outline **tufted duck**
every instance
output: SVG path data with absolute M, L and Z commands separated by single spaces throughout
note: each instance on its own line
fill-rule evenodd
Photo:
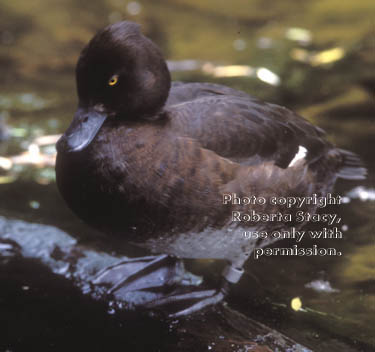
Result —
M 131 22 L 121 22 L 109 26 L 98 32 L 83 50 L 77 63 L 76 78 L 79 106 L 71 124 L 57 144 L 56 176 L 58 188 L 70 208 L 88 224 L 110 235 L 121 236 L 124 240 L 146 248 L 155 255 L 137 261 L 138 267 L 112 284 L 111 292 L 131 290 L 135 282 L 141 282 L 144 276 L 166 264 L 168 258 L 210 258 L 227 260 L 228 264 L 223 273 L 223 283 L 220 289 L 195 291 L 179 294 L 170 294 L 144 306 L 154 307 L 177 301 L 187 301 L 190 305 L 173 316 L 188 314 L 222 300 L 230 284 L 238 282 L 243 272 L 243 265 L 254 248 L 263 248 L 275 240 L 266 236 L 255 238 L 244 237 L 244 231 L 273 231 L 293 227 L 298 230 L 304 223 L 285 222 L 285 213 L 294 214 L 298 211 L 315 213 L 317 204 L 305 204 L 299 208 L 280 206 L 267 201 L 272 197 L 287 197 L 324 196 L 331 191 L 337 178 L 363 179 L 366 172 L 357 156 L 350 152 L 336 148 L 324 138 L 324 131 L 286 108 L 261 101 L 244 93 L 218 84 L 171 82 L 167 66 L 158 48 L 141 33 L 138 25 Z M 281 214 L 273 221 L 240 221 L 232 216 L 234 212 L 249 214 Z M 267 202 L 224 202 L 229 197 L 263 197 Z M 101 277 L 116 269 L 108 268 Z

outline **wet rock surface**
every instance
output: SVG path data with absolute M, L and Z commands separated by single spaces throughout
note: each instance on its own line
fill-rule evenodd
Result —
M 7 285 L 3 288 L 0 299 L 0 305 L 11 305 L 12 309 L 4 309 L 2 330 L 6 332 L 7 339 L 3 343 L 3 348 L 19 350 L 38 344 L 41 349 L 51 347 L 62 349 L 67 346 L 69 339 L 87 347 L 95 347 L 102 343 L 104 349 L 111 345 L 118 346 L 122 343 L 136 351 L 146 348 L 151 351 L 163 350 L 172 352 L 177 346 L 179 351 L 204 350 L 227 351 L 310 351 L 282 334 L 233 310 L 225 303 L 188 317 L 174 320 L 168 319 L 159 312 L 148 312 L 130 309 L 134 303 L 147 293 L 134 291 L 131 296 L 127 295 L 128 302 L 124 302 L 124 297 L 108 296 L 105 288 L 94 287 L 91 282 L 98 272 L 107 266 L 124 259 L 80 247 L 74 239 L 64 232 L 51 226 L 29 223 L 18 220 L 10 220 L 0 217 L 0 251 L 1 255 L 0 280 L 7 277 Z M 191 283 L 194 276 L 198 285 L 200 280 L 193 275 L 180 268 L 175 274 Z M 158 332 L 157 337 L 151 333 L 145 341 L 142 331 Z M 101 330 L 99 335 L 92 336 L 90 330 Z

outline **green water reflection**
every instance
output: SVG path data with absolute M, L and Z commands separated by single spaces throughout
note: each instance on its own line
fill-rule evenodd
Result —
M 365 160 L 371 175 L 362 185 L 369 191 L 374 184 L 373 138 L 375 134 L 373 92 L 375 84 L 373 30 L 375 7 L 373 0 L 363 0 L 355 2 L 334 0 L 297 2 L 292 0 L 278 1 L 261 0 L 243 1 L 151 0 L 145 1 L 99 0 L 91 1 L 1 0 L 0 5 L 0 122 L 8 126 L 0 128 L 0 179 L 0 214 L 32 221 L 53 224 L 75 234 L 84 241 L 90 241 L 90 230 L 80 223 L 66 208 L 55 188 L 53 166 L 53 143 L 40 142 L 40 137 L 60 134 L 67 126 L 76 107 L 74 66 L 81 49 L 97 29 L 122 19 L 134 20 L 142 24 L 144 32 L 158 44 L 171 64 L 174 79 L 217 82 L 241 89 L 258 97 L 295 109 L 311 121 L 327 130 L 330 139 L 340 146 L 356 152 Z M 230 300 L 236 308 L 285 332 L 298 341 L 320 351 L 359 350 L 375 344 L 374 201 L 354 199 L 341 207 L 340 214 L 348 228 L 343 240 L 326 241 L 320 245 L 334 246 L 343 252 L 343 257 L 293 258 L 269 257 L 249 262 L 247 280 L 243 280 Z M 330 293 L 317 292 L 304 286 L 313 280 L 328 280 L 337 291 Z M 293 297 L 300 297 L 305 311 L 294 312 L 289 306 Z M 346 182 L 338 184 L 337 193 L 344 194 L 357 185 Z

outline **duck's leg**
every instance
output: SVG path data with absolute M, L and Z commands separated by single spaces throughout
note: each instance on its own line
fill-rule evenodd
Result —
M 202 309 L 208 306 L 216 304 L 223 300 L 228 293 L 231 285 L 236 284 L 242 276 L 244 272 L 243 266 L 249 256 L 249 253 L 245 253 L 226 266 L 223 271 L 222 276 L 222 282 L 218 290 L 212 290 L 198 291 L 181 294 L 167 296 L 156 301 L 150 302 L 144 305 L 147 308 L 154 308 L 181 302 L 192 302 L 191 305 L 177 312 L 169 314 L 169 317 L 172 318 L 189 315 Z

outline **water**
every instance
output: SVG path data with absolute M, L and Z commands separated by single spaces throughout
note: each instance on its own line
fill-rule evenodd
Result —
M 263 257 L 249 260 L 246 275 L 228 298 L 230 306 L 285 333 L 301 343 L 317 351 L 355 351 L 375 349 L 375 270 L 373 238 L 374 234 L 374 165 L 373 153 L 374 119 L 373 90 L 375 79 L 373 68 L 374 57 L 370 34 L 371 27 L 370 12 L 375 10 L 374 1 L 366 0 L 356 3 L 336 0 L 295 2 L 252 1 L 245 4 L 241 1 L 134 1 L 108 0 L 85 2 L 39 0 L 31 2 L 2 0 L 0 4 L 0 125 L 0 132 L 0 215 L 32 222 L 53 225 L 75 236 L 81 243 L 111 251 L 119 247 L 116 243 L 109 243 L 84 225 L 67 209 L 56 188 L 54 177 L 54 140 L 69 124 L 77 103 L 74 82 L 74 66 L 81 48 L 99 28 L 122 19 L 134 20 L 142 24 L 144 32 L 160 46 L 168 60 L 174 79 L 216 82 L 243 90 L 258 97 L 293 109 L 326 130 L 331 141 L 360 155 L 369 169 L 369 178 L 363 182 L 339 182 L 335 192 L 347 197 L 347 202 L 336 209 L 343 220 L 344 239 L 320 240 L 319 246 L 335 247 L 344 254 L 340 257 Z M 11 351 L 37 345 L 38 339 L 44 341 L 44 346 L 59 348 L 92 338 L 88 346 L 103 345 L 100 335 L 93 338 L 90 329 L 100 329 L 102 336 L 111 336 L 110 346 L 131 346 L 131 337 L 142 341 L 142 330 L 154 344 L 142 345 L 145 349 L 173 350 L 174 333 L 166 332 L 163 322 L 133 320 L 134 327 L 124 336 L 121 316 L 106 313 L 108 309 L 88 300 L 66 283 L 58 280 L 35 261 L 14 259 L 1 266 L 1 312 L 8 322 L 1 328 L 2 344 Z M 194 263 L 199 270 L 212 275 L 216 272 L 216 264 Z M 294 311 L 290 303 L 298 297 L 303 310 Z M 307 240 L 303 247 L 310 247 L 316 242 Z M 165 337 L 169 343 L 162 343 L 161 336 Z

